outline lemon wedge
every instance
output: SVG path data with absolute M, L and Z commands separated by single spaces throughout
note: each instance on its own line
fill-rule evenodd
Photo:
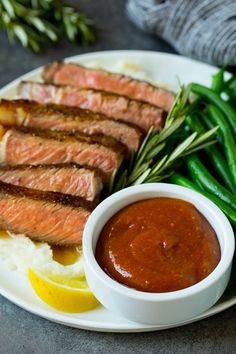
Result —
M 99 302 L 98 301 L 90 290 L 84 276 L 77 278 L 73 278 L 60 275 L 47 274 L 28 268 L 28 276 L 31 284 L 33 288 L 39 297 L 46 303 L 50 306 L 58 310 L 71 313 L 88 311 L 98 306 Z

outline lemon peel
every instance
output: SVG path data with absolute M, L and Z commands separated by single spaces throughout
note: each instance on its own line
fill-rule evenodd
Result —
M 77 313 L 91 310 L 99 305 L 98 301 L 90 290 L 86 281 L 85 276 L 82 276 L 78 278 L 73 278 L 62 275 L 46 274 L 37 270 L 31 269 L 33 268 L 28 268 L 28 276 L 31 284 L 34 290 L 39 297 L 48 305 L 58 310 L 65 312 Z

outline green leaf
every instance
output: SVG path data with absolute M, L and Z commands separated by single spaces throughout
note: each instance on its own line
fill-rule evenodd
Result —
M 3 14 L 2 12 L 2 19 L 1 17 L 2 23 L 1 27 L 2 26 L 3 26 L 6 25 L 4 26 L 8 27 L 8 29 L 9 31 L 10 27 L 11 20 L 9 16 L 5 11 Z
M 68 37 L 70 41 L 75 41 L 79 40 L 83 43 L 92 43 L 95 39 L 95 35 L 92 28 L 92 22 L 83 14 L 79 12 L 71 6 L 65 4 L 59 0 L 22 0 L 18 1 L 14 0 L 2 0 L 0 3 L 0 27 L 4 29 L 8 32 L 9 39 L 16 38 L 20 41 L 23 46 L 31 49 L 36 52 L 39 51 L 43 42 L 54 41 L 54 42 L 59 40 L 59 33 Z
M 15 14 L 14 7 L 12 5 L 11 1 L 7 0 L 2 0 L 2 4 L 5 9 L 6 10 L 8 14 L 11 19 L 15 19 Z
M 144 172 L 143 173 L 139 178 L 137 178 L 133 184 L 134 185 L 142 184 L 145 180 L 146 178 L 149 174 L 151 170 L 150 168 L 148 169 Z
M 216 143 L 218 141 L 216 140 L 211 140 L 213 141 L 206 142 L 200 145 L 198 145 L 194 148 L 191 148 L 191 146 L 187 149 L 188 150 L 184 152 L 182 156 L 185 156 L 191 154 L 207 147 Z
M 185 114 L 184 109 L 185 111 L 186 106 L 189 96 L 191 89 L 191 85 L 189 85 L 185 88 L 186 87 L 182 87 L 182 88 L 177 95 L 174 103 L 168 115 L 165 123 L 165 127 L 169 127 L 175 121 L 176 117 L 178 117 Z
M 152 170 L 152 174 L 154 174 L 158 173 L 158 171 L 162 168 L 168 157 L 168 155 L 165 155 L 160 161 L 156 162 L 157 163 L 153 166 Z
M 204 133 L 199 135 L 199 137 L 192 143 L 190 147 L 193 148 L 196 146 L 200 145 L 201 144 L 207 140 L 212 136 L 213 136 L 218 129 L 219 127 L 217 126 L 208 131 Z
M 153 129 L 153 127 L 151 127 L 148 132 L 146 136 L 141 145 L 141 146 L 136 154 L 136 161 L 137 161 L 143 152 L 143 151 L 149 140 L 151 135 L 152 135 Z
M 181 126 L 185 120 L 188 112 L 188 108 L 190 105 L 188 100 L 190 89 L 187 87 L 182 89 L 178 95 L 170 114 L 168 120 L 164 126 L 163 130 L 159 133 L 155 133 L 152 127 L 148 132 L 144 140 L 137 153 L 133 156 L 131 164 L 121 173 L 117 173 L 112 190 L 113 192 L 128 186 L 143 183 L 150 183 L 157 182 L 173 173 L 177 166 L 181 163 L 181 159 L 187 154 L 205 147 L 211 144 L 213 140 L 210 140 L 217 128 L 215 128 L 205 133 L 198 136 L 196 131 L 191 134 L 181 128 Z
M 109 186 L 108 191 L 110 195 L 114 187 L 114 183 L 118 170 L 119 169 L 114 169 L 111 176 L 109 184 Z
M 152 150 L 150 150 L 147 154 L 146 158 L 147 160 L 152 159 L 155 157 L 157 157 L 158 153 L 162 151 L 165 146 L 165 145 L 164 141 L 163 143 L 159 144 L 155 147 L 152 148 Z
M 197 134 L 198 133 L 194 132 L 187 138 L 178 146 L 174 150 L 171 154 L 166 162 L 166 164 L 168 164 L 172 161 L 176 160 L 191 144 L 194 140 L 196 138 Z
M 164 126 L 163 130 L 160 132 L 159 141 L 160 142 L 161 142 L 166 139 L 176 131 L 181 125 L 184 121 L 186 117 L 187 116 L 181 116 L 177 118 L 176 118 L 174 122 L 169 126 L 165 128 Z
M 136 165 L 135 167 L 132 171 L 128 178 L 128 184 L 132 184 L 144 171 L 148 169 L 150 165 L 150 161 L 148 162 L 147 162 L 138 167 Z
M 113 193 L 122 189 L 127 185 L 127 170 L 124 170 L 115 186 L 114 185 Z
M 19 25 L 17 25 L 17 24 L 13 26 L 13 30 L 16 36 L 20 41 L 25 48 L 28 44 L 28 37 L 26 32 L 24 28 Z
M 28 39 L 29 43 L 29 47 L 35 52 L 38 53 L 36 52 L 40 52 L 40 46 L 37 41 L 33 38 L 32 37 Z

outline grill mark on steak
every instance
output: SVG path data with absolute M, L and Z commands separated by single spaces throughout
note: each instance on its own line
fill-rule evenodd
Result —
M 21 186 L 33 189 L 44 191 L 61 192 L 59 193 L 68 194 L 84 198 L 90 201 L 94 201 L 98 202 L 98 197 L 102 189 L 102 182 L 101 175 L 98 170 L 78 166 L 71 164 L 62 164 L 60 165 L 44 165 L 34 166 L 30 165 L 10 166 L 0 166 L 0 181 L 18 186 Z
M 79 132 L 90 135 L 103 134 L 114 138 L 127 146 L 132 151 L 137 151 L 142 137 L 141 131 L 136 127 L 112 120 L 105 116 L 94 112 L 78 108 L 53 104 L 49 104 L 43 105 L 33 101 L 18 99 L 20 100 L 8 100 L 2 99 L 0 102 L 0 124 L 11 126 L 13 125 L 22 126 L 20 125 L 26 126 L 61 131 L 67 131 L 72 133 Z
M 122 74 L 111 73 L 104 70 L 87 68 L 81 65 L 72 63 L 65 63 L 61 61 L 52 63 L 45 66 L 42 75 L 44 80 L 48 83 L 73 86 L 81 88 L 90 88 L 115 93 L 135 99 L 143 101 L 162 108 L 168 112 L 174 102 L 175 96 L 171 91 L 155 86 L 148 82 L 139 80 Z
M 88 217 L 94 207 L 93 203 L 85 201 L 81 198 L 64 195 L 60 193 L 38 191 L 12 185 L 6 183 L 0 182 L 0 227 L 5 230 L 18 234 L 25 234 L 33 240 L 37 241 L 46 242 L 59 245 L 75 245 L 81 242 L 83 230 Z
M 47 202 L 51 202 L 55 204 L 60 204 L 64 206 L 69 206 L 75 208 L 81 207 L 91 212 L 95 208 L 96 204 L 90 201 L 87 201 L 80 197 L 77 197 L 56 192 L 51 192 L 41 191 L 35 190 L 20 186 L 15 186 L 11 184 L 5 183 L 0 181 L 0 193 L 6 192 L 5 193 L 12 196 L 26 197 L 33 200 L 41 200 Z
M 90 89 L 81 89 L 70 86 L 58 86 L 33 82 L 27 81 L 29 82 L 21 82 L 18 88 L 18 93 L 21 98 L 36 101 L 42 104 L 52 103 L 57 104 L 61 104 L 74 107 L 78 107 L 102 114 L 106 115 L 107 117 L 127 123 L 134 124 L 146 132 L 153 126 L 155 131 L 159 131 L 163 126 L 167 115 L 165 111 L 150 104 L 127 98 L 126 97 L 114 94 L 110 94 L 103 91 L 98 91 Z

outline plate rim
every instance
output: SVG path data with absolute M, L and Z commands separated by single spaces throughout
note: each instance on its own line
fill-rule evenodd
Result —
M 110 323 L 104 324 L 104 322 L 101 326 L 101 322 L 82 319 L 74 318 L 72 317 L 68 318 L 65 313 L 60 314 L 56 312 L 56 310 L 49 308 L 44 310 L 40 308 L 36 305 L 29 305 L 26 301 L 21 299 L 20 297 L 13 294 L 9 293 L 0 287 L 0 293 L 4 298 L 23 309 L 32 314 L 48 320 L 54 322 L 67 326 L 86 330 L 102 332 L 121 333 L 151 332 L 163 330 L 180 327 L 199 321 L 217 314 L 231 307 L 236 304 L 236 296 L 233 297 L 221 303 L 215 305 L 211 308 L 205 312 L 195 317 L 180 323 L 174 323 L 166 325 L 148 325 L 134 322 L 130 322 L 124 318 L 124 321 L 127 321 L 127 325 L 121 324 L 122 325 L 116 324 L 111 329 Z M 39 299 L 40 302 L 43 301 Z M 55 311 L 54 313 L 51 311 Z
M 110 323 L 101 323 L 101 321 L 83 319 L 68 317 L 64 314 L 57 313 L 54 309 L 48 307 L 48 309 L 43 309 L 35 305 L 29 304 L 18 295 L 18 296 L 4 289 L 0 283 L 0 294 L 5 298 L 16 305 L 33 314 L 53 322 L 68 326 L 92 331 L 125 333 L 146 332 L 156 331 L 183 326 L 217 314 L 233 306 L 236 302 L 236 296 L 215 305 L 207 311 L 193 318 L 181 323 L 174 323 L 162 326 L 158 325 L 148 325 L 140 323 L 130 322 L 128 320 L 124 319 L 128 323 L 124 325 L 123 323 L 119 324 L 115 323 L 112 328 Z M 191 64 L 200 64 L 207 69 L 217 71 L 217 67 L 182 56 L 177 54 L 161 52 L 150 50 L 105 50 L 103 51 L 98 51 L 70 56 L 63 59 L 65 62 L 71 61 L 75 62 L 88 57 L 90 61 L 94 57 L 106 55 L 104 56 L 128 55 L 147 55 L 171 58 L 184 61 Z M 37 75 L 42 71 L 43 65 L 28 72 L 18 77 L 0 88 L 0 97 L 7 91 L 15 88 L 20 81 L 31 77 Z

